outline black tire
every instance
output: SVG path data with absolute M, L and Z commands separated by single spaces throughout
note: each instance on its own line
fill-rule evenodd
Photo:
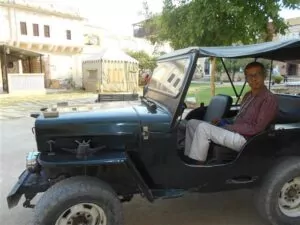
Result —
M 285 159 L 278 164 L 265 178 L 261 186 L 256 193 L 256 206 L 261 216 L 272 225 L 300 225 L 300 216 L 294 217 L 288 216 L 280 209 L 279 202 L 280 193 L 283 188 L 285 184 L 300 176 L 300 157 L 294 157 Z
M 123 214 L 122 205 L 118 197 L 109 185 L 97 179 L 89 177 L 83 177 L 72 177 L 62 181 L 54 185 L 50 188 L 42 195 L 35 208 L 34 225 L 55 225 L 60 216 L 69 208 L 78 204 L 84 203 L 88 203 L 96 205 L 104 211 L 106 217 L 107 225 L 123 225 Z

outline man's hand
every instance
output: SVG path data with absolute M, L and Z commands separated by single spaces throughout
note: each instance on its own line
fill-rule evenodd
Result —
M 221 120 L 219 119 L 215 119 L 211 121 L 211 124 L 215 125 L 219 124 Z
M 211 121 L 211 125 L 212 124 L 219 127 L 223 127 L 223 128 L 229 124 L 231 124 L 231 122 L 226 119 L 213 119 L 215 120 Z

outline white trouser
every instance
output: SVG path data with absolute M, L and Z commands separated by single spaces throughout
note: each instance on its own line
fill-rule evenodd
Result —
M 246 142 L 246 139 L 241 135 L 213 125 L 203 121 L 193 119 L 188 121 L 186 128 L 185 151 L 185 155 L 193 159 L 201 161 L 206 161 L 209 148 L 210 142 L 211 141 L 222 146 L 224 146 L 236 151 L 239 151 Z

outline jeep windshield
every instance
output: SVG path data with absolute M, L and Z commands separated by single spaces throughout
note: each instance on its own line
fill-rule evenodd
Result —
M 187 75 L 187 70 L 189 66 L 191 61 L 190 57 L 184 57 L 186 58 L 173 59 L 171 60 L 158 62 L 156 67 L 151 78 L 148 89 L 174 98 L 179 94 L 181 90 Z

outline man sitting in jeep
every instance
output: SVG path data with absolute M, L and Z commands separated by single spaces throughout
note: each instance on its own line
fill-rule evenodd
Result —
M 252 62 L 247 65 L 244 71 L 246 80 L 252 90 L 245 94 L 241 103 L 241 107 L 232 124 L 222 120 L 211 121 L 213 122 L 211 124 L 200 120 L 193 119 L 188 121 L 186 128 L 185 150 L 184 154 L 191 159 L 196 161 L 197 165 L 206 162 L 210 141 L 229 148 L 238 152 L 246 142 L 247 138 L 255 135 L 264 130 L 270 124 L 277 114 L 278 108 L 277 100 L 274 94 L 271 93 L 267 88 L 264 83 L 266 76 L 266 71 L 262 63 L 256 62 Z

